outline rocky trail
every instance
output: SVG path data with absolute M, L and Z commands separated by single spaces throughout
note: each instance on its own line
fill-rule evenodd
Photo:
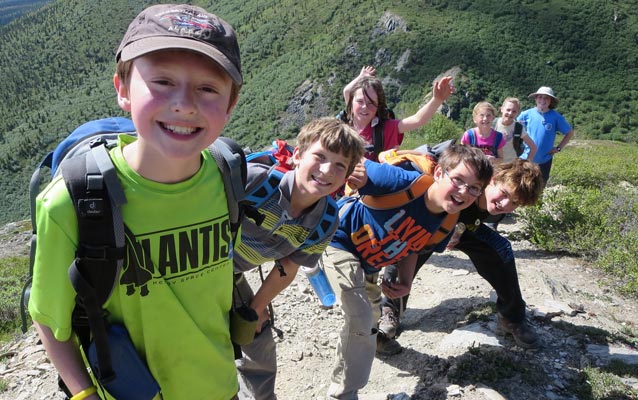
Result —
M 434 255 L 416 278 L 409 306 L 402 319 L 402 330 L 398 340 L 405 349 L 398 355 L 375 358 L 369 383 L 360 393 L 361 400 L 455 399 L 478 400 L 576 399 L 587 398 L 589 387 L 579 375 L 584 368 L 594 366 L 604 369 L 612 360 L 620 360 L 627 364 L 638 364 L 638 352 L 634 337 L 625 333 L 637 333 L 638 304 L 616 295 L 586 263 L 576 258 L 539 251 L 522 238 L 519 223 L 507 218 L 498 229 L 511 240 L 517 261 L 521 289 L 528 306 L 530 319 L 542 338 L 543 346 L 537 350 L 525 350 L 516 346 L 510 337 L 497 336 L 494 332 L 496 325 L 493 309 L 494 294 L 490 286 L 477 274 L 470 261 L 457 250 Z M 276 325 L 284 335 L 277 339 L 279 369 L 277 391 L 280 400 L 313 399 L 325 398 L 341 321 L 339 306 L 327 309 L 322 308 L 304 276 L 299 274 L 291 286 L 274 301 Z M 0 399 L 64 399 L 57 389 L 57 376 L 32 330 L 3 346 L 0 352 L 0 378 L 8 383 L 6 391 L 0 393 Z M 621 378 L 628 392 L 638 390 L 638 376 Z M 7 245 L 17 252 L 26 242 L 18 244 L 0 243 L 4 253 Z M 251 283 L 259 284 L 259 273 L 248 273 Z M 633 399 L 632 395 L 619 395 L 618 399 Z

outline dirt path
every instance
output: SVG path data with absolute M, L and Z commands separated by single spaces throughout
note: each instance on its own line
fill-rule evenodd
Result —
M 599 283 L 602 279 L 579 259 L 537 251 L 529 242 L 520 239 L 520 226 L 508 220 L 499 227 L 511 240 L 516 257 L 522 291 L 533 321 L 545 345 L 539 350 L 522 350 L 509 339 L 494 335 L 494 316 L 489 307 L 494 300 L 491 288 L 476 272 L 466 256 L 457 251 L 434 255 L 426 267 L 422 268 L 414 284 L 409 308 L 403 317 L 399 341 L 405 348 L 399 355 L 375 359 L 369 384 L 360 392 L 362 400 L 451 399 L 481 400 L 486 399 L 580 399 L 586 388 L 577 376 L 585 366 L 603 364 L 613 353 L 622 352 L 625 362 L 638 363 L 638 354 L 629 337 L 622 334 L 629 330 L 638 331 L 634 324 L 638 316 L 636 303 L 618 297 Z M 342 318 L 338 306 L 327 310 L 320 307 L 305 278 L 300 274 L 275 302 L 276 324 L 283 332 L 283 338 L 278 340 L 278 374 L 277 392 L 280 400 L 325 398 L 336 343 Z M 35 336 L 30 336 L 13 345 L 17 354 L 14 361 L 1 360 L 0 377 L 10 381 L 9 391 L 0 394 L 0 399 L 36 398 L 41 399 L 60 398 L 53 395 L 55 375 L 40 349 L 34 347 Z M 18 364 L 21 350 L 40 360 L 17 368 L 38 372 L 27 377 L 25 385 L 16 383 L 25 374 L 1 372 Z M 473 310 L 483 316 L 477 320 L 468 320 L 468 313 Z M 248 274 L 250 282 L 257 284 L 260 276 L 256 272 Z M 628 387 L 638 388 L 635 379 L 626 379 Z

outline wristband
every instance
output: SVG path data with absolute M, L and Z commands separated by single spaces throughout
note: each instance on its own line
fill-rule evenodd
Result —
M 77 393 L 70 398 L 70 400 L 83 400 L 95 393 L 97 392 L 97 390 L 96 386 L 91 386 Z

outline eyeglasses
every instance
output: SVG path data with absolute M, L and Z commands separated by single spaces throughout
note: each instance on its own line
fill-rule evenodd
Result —
M 475 197 L 481 195 L 483 188 L 476 186 L 472 186 L 466 183 L 462 179 L 455 177 L 451 177 L 446 169 L 443 173 L 449 178 L 453 186 L 458 189 L 465 189 L 470 195 Z

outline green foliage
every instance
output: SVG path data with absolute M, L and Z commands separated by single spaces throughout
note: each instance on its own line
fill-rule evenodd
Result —
M 579 375 L 579 379 L 571 385 L 570 392 L 576 395 L 579 399 L 586 400 L 615 400 L 634 399 L 638 397 L 638 391 L 631 388 L 622 382 L 619 376 L 627 376 L 635 378 L 638 374 L 635 367 L 625 366 L 620 366 L 617 362 L 608 367 L 612 372 L 603 369 L 591 367 L 584 368 Z
M 554 185 L 567 185 L 588 188 L 599 188 L 605 186 L 617 185 L 623 182 L 638 186 L 638 163 L 633 162 L 638 152 L 638 146 L 630 144 L 612 141 L 584 141 L 575 140 L 570 143 L 560 155 L 554 158 L 550 183 Z
M 19 310 L 19 302 L 21 291 L 29 271 L 29 262 L 28 257 L 10 257 L 8 258 L 0 259 L 0 335 L 9 334 L 15 331 L 19 324 L 20 315 Z
M 608 151 L 615 144 L 593 142 L 587 147 L 574 146 L 572 150 L 555 158 L 556 162 L 550 182 L 559 182 L 563 185 L 547 187 L 540 202 L 536 206 L 520 210 L 520 215 L 526 223 L 525 232 L 533 243 L 548 251 L 564 251 L 586 258 L 614 278 L 620 291 L 638 298 L 638 261 L 635 256 L 635 250 L 638 246 L 638 196 L 636 166 L 626 161 L 635 159 L 638 155 L 638 145 L 626 145 L 615 147 L 617 152 Z M 612 154 L 621 154 L 625 161 L 617 162 L 608 156 Z
M 492 302 L 489 302 L 482 305 L 478 305 L 470 309 L 466 310 L 465 322 L 469 324 L 478 321 L 483 321 L 488 322 L 492 317 L 496 311 L 497 313 L 496 304 Z
M 51 0 L 35 0 L 31 1 L 11 0 L 0 0 L 0 26 L 8 23 L 22 15 L 39 8 Z
M 361 65 L 374 65 L 384 83 L 390 105 L 397 110 L 414 110 L 431 88 L 432 81 L 445 71 L 459 71 L 455 79 L 456 92 L 445 105 L 450 121 L 438 117 L 420 131 L 408 133 L 418 144 L 456 137 L 471 124 L 471 108 L 477 101 L 487 100 L 497 105 L 507 96 L 514 95 L 523 99 L 525 109 L 533 104 L 525 97 L 542 85 L 551 85 L 560 97 L 559 109 L 575 127 L 578 137 L 636 142 L 638 137 L 638 90 L 626 83 L 638 78 L 638 48 L 634 27 L 638 25 L 638 12 L 631 2 L 596 2 L 589 0 L 543 2 L 442 0 L 429 1 L 403 0 L 336 2 L 313 0 L 264 0 L 252 1 L 223 0 L 192 2 L 214 11 L 234 26 L 240 43 L 245 84 L 225 134 L 253 148 L 263 147 L 276 137 L 292 137 L 309 118 L 334 114 L 343 107 L 342 87 L 360 72 Z M 28 217 L 27 183 L 34 165 L 66 134 L 87 120 L 123 113 L 116 105 L 111 79 L 115 67 L 113 55 L 130 20 L 151 1 L 110 0 L 107 5 L 87 0 L 60 0 L 49 2 L 38 10 L 0 26 L 0 74 L 3 78 L 3 98 L 0 108 L 0 223 Z
M 508 380 L 517 376 L 529 383 L 537 385 L 545 381 L 544 372 L 523 359 L 519 358 L 515 354 L 492 348 L 486 347 L 471 347 L 468 352 L 457 359 L 456 368 L 450 371 L 448 375 L 450 383 L 458 384 L 462 386 L 479 382 L 489 385 Z M 511 386 L 508 390 L 514 390 Z
M 433 116 L 433 118 L 425 126 L 418 130 L 408 132 L 404 135 L 404 139 L 401 148 L 411 149 L 427 143 L 433 145 L 454 138 L 459 139 L 461 135 L 459 129 L 454 122 L 450 120 L 442 114 L 438 113 Z

